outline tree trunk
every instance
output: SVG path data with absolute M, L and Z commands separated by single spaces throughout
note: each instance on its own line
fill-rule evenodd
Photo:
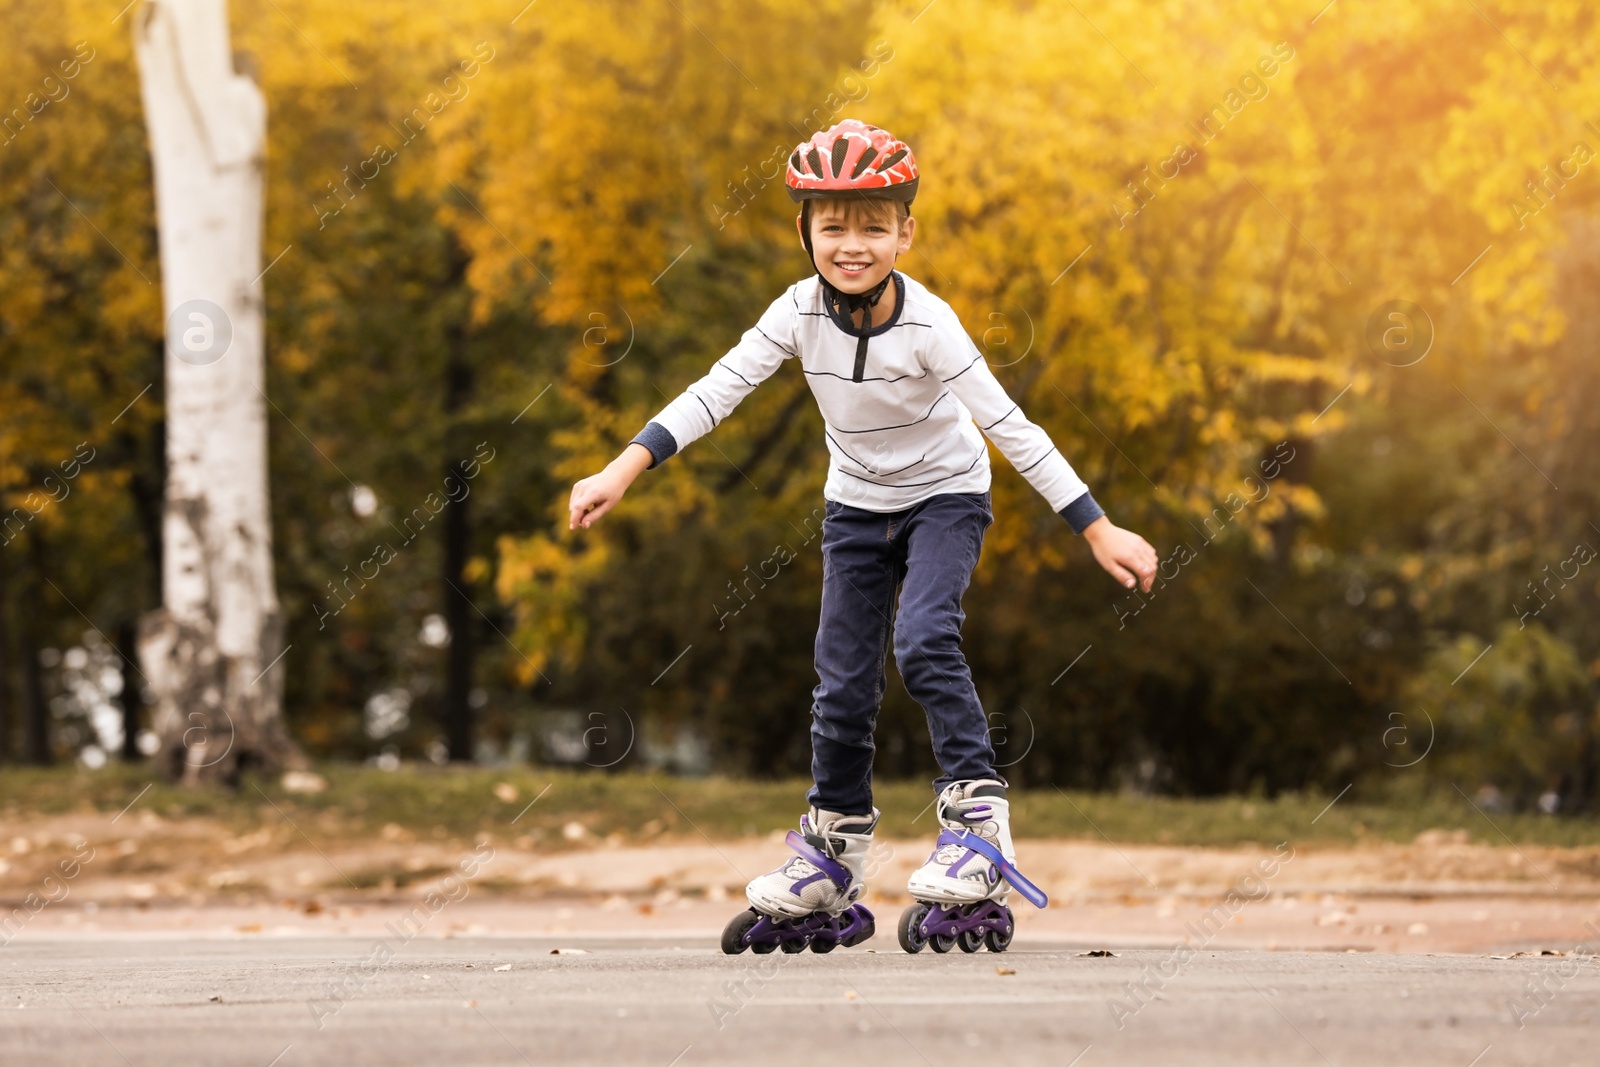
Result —
M 45 767 L 54 761 L 49 727 L 50 723 L 38 639 L 37 620 L 25 620 L 21 627 L 23 664 L 26 689 L 26 705 L 23 756 L 27 763 Z M 36 527 L 28 533 L 28 545 L 31 567 L 34 575 L 32 603 L 38 604 L 43 602 L 41 578 L 45 573 L 41 532 Z
M 49 726 L 48 708 L 45 697 L 42 670 L 39 660 L 40 649 L 31 629 L 24 627 L 23 651 L 26 659 L 24 666 L 27 691 L 27 715 L 25 724 L 24 757 L 28 763 L 38 766 L 47 766 L 53 762 Z
M 123 433 L 129 468 L 127 487 L 144 550 L 146 582 L 135 598 L 132 616 L 118 626 L 117 645 L 122 658 L 123 687 L 121 696 L 124 724 L 122 759 L 126 762 L 139 762 L 145 757 L 138 745 L 138 732 L 143 722 L 144 680 L 138 668 L 138 618 L 144 607 L 163 603 L 162 534 L 166 479 L 165 418 L 141 430 L 132 425 Z M 164 376 L 165 344 L 157 341 L 151 352 L 153 373 L 158 381 Z M 164 408 L 164 391 L 157 391 L 151 399 Z
M 138 737 L 141 727 L 141 679 L 133 663 L 137 653 L 137 630 L 133 621 L 124 621 L 117 629 L 116 646 L 121 658 L 122 687 L 119 698 L 123 714 L 123 739 L 121 749 L 121 759 L 125 762 L 137 762 L 143 758 L 138 746 Z
M 155 704 L 151 718 L 169 773 L 192 785 L 204 781 L 234 782 L 244 766 L 280 767 L 301 762 L 281 720 L 283 630 L 273 578 L 267 486 L 261 271 L 262 172 L 266 105 L 252 79 L 234 73 L 225 0 L 147 0 L 138 15 L 135 40 L 154 173 L 167 344 L 164 365 L 168 468 L 163 513 L 162 606 L 140 622 L 139 653 Z
M 473 668 L 473 617 L 475 613 L 465 572 L 470 549 L 470 531 L 467 496 L 447 506 L 444 543 L 445 615 L 450 634 L 444 697 L 444 725 L 449 757 L 453 762 L 474 760 L 474 724 L 470 698 Z M 446 476 L 459 484 L 468 485 L 462 464 L 453 462 L 446 466 Z
M 473 635 L 475 610 L 465 573 L 470 551 L 471 529 L 467 493 L 446 508 L 443 560 L 445 615 L 450 634 L 442 715 L 449 758 L 453 761 L 473 761 L 475 754 L 474 714 L 470 704 L 474 653 Z M 447 417 L 446 444 L 460 455 L 467 453 L 453 419 L 471 395 L 472 372 L 464 357 L 465 326 L 451 330 L 451 352 L 447 362 L 444 407 Z M 446 479 L 464 486 L 469 484 L 463 459 L 451 459 L 445 466 Z
M 13 652 L 10 637 L 9 617 L 10 609 L 10 577 L 8 567 L 9 557 L 0 550 L 0 765 L 11 759 L 14 715 L 12 658 Z

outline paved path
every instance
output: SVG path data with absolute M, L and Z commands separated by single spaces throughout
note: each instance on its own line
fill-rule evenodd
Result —
M 0 949 L 0 1065 L 274 1065 L 530 1064 L 604 1063 L 686 1067 L 709 1063 L 1006 1064 L 1446 1065 L 1450 1067 L 1593 1064 L 1600 1027 L 1600 958 L 1203 951 L 1185 962 L 1166 949 L 1120 950 L 1115 958 L 1079 956 L 1080 946 L 1035 940 L 1003 955 L 906 956 L 882 929 L 870 946 L 826 954 L 723 957 L 709 938 L 457 938 L 373 936 L 202 940 L 160 934 L 60 939 L 29 934 Z

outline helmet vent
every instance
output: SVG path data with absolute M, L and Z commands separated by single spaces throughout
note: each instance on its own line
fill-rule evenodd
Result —
M 906 148 L 902 147 L 885 158 L 885 160 L 877 166 L 876 171 L 880 173 L 892 167 L 902 159 L 907 156 L 908 152 Z
M 850 177 L 853 180 L 859 177 L 872 161 L 878 154 L 877 149 L 869 145 L 863 152 L 852 170 Z
M 807 158 L 810 163 L 813 174 L 819 178 L 825 176 L 823 169 L 820 153 L 813 146 L 807 154 Z
M 845 137 L 837 137 L 833 144 L 831 154 L 831 164 L 832 172 L 835 179 L 839 176 L 849 148 L 849 140 Z
M 791 157 L 790 164 L 793 169 L 798 172 L 803 172 L 801 157 L 797 150 Z

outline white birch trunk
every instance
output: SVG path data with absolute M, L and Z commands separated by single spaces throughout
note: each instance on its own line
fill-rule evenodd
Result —
M 147 0 L 138 13 L 134 33 L 154 173 L 167 344 L 165 363 L 167 471 L 163 535 L 163 607 L 141 621 L 138 654 L 156 702 L 152 720 L 171 773 L 187 782 L 235 781 L 242 766 L 279 767 L 299 759 L 281 724 L 282 628 L 273 577 L 267 481 L 261 271 L 262 180 L 266 103 L 253 81 L 234 72 L 225 0 Z

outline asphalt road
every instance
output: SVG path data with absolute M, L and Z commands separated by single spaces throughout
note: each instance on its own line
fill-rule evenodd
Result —
M 1008 1064 L 1446 1065 L 1450 1067 L 1593 1064 L 1600 1019 L 1600 958 L 1203 951 L 1184 961 L 1169 950 L 1127 950 L 1113 958 L 1080 956 L 1075 945 L 1021 942 L 1007 954 L 907 956 L 883 929 L 868 945 L 827 955 L 723 956 L 709 939 L 351 937 L 202 940 L 163 935 L 96 939 L 20 937 L 0 949 L 0 1065 L 337 1065 L 605 1063 L 687 1067 L 708 1063 Z

